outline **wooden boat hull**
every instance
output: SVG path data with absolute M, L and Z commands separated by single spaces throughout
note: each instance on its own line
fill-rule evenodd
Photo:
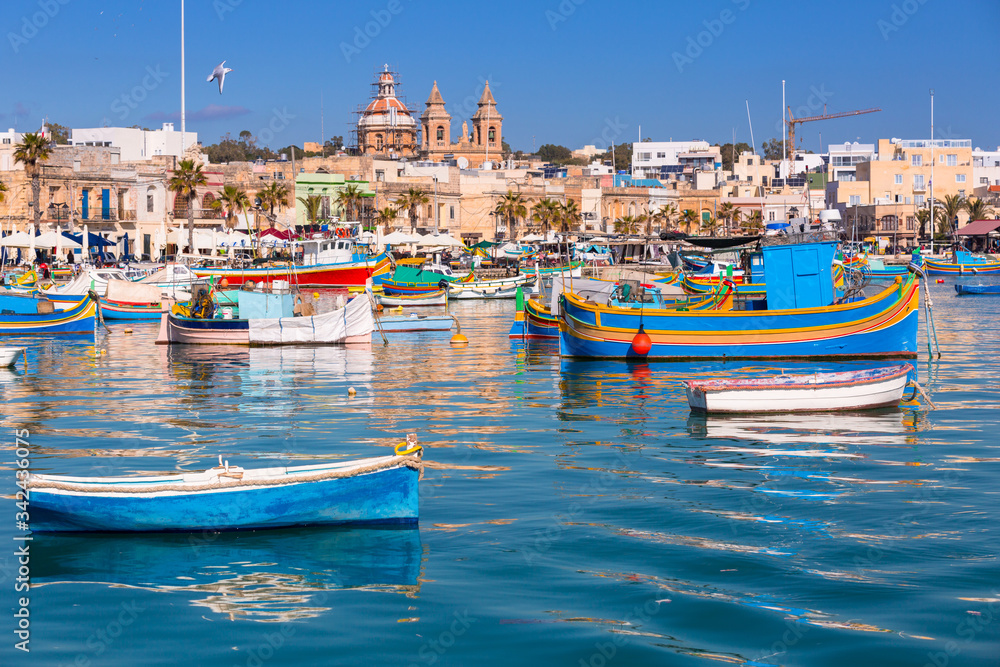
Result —
M 728 380 L 686 381 L 687 400 L 692 410 L 715 413 L 805 412 L 872 409 L 898 405 L 902 398 L 912 366 L 905 364 L 886 368 L 834 373 L 819 373 L 811 375 L 791 375 L 766 378 L 747 378 Z
M 448 298 L 446 290 L 438 289 L 437 291 L 420 294 L 409 295 L 407 294 L 396 294 L 392 295 L 386 294 L 376 295 L 376 301 L 384 306 L 424 307 L 431 306 L 445 306 Z
M 369 260 L 295 267 L 293 282 L 301 286 L 317 287 L 364 286 L 368 279 L 388 273 L 390 267 L 388 258 L 383 255 Z M 193 268 L 194 274 L 204 278 L 214 277 L 217 283 L 223 279 L 227 280 L 230 286 L 239 286 L 248 280 L 258 283 L 270 283 L 276 280 L 289 280 L 291 270 L 286 266 L 279 267 L 264 267 L 241 269 L 217 268 Z
M 225 530 L 275 528 L 292 526 L 393 523 L 416 523 L 418 519 L 418 468 L 408 466 L 402 456 L 358 461 L 359 469 L 372 468 L 377 460 L 385 462 L 382 468 L 346 476 L 335 476 L 308 482 L 305 468 L 316 478 L 326 471 L 348 470 L 344 463 L 253 471 L 287 477 L 287 481 L 255 485 L 225 478 L 220 468 L 215 469 L 217 477 L 205 484 L 187 483 L 181 479 L 207 475 L 172 475 L 166 478 L 79 478 L 32 475 L 28 479 L 32 511 L 32 532 L 124 532 Z M 88 484 L 79 481 L 99 480 Z
M 963 275 L 1000 274 L 1000 262 L 960 263 L 944 262 L 928 258 L 924 258 L 924 269 L 926 274 L 931 275 Z
M 956 284 L 955 288 L 957 295 L 1000 295 L 1000 285 L 966 285 Z
M 111 301 L 101 297 L 101 311 L 105 320 L 138 320 L 155 321 L 160 319 L 161 315 L 161 303 L 148 303 L 148 304 Z
M 74 334 L 91 334 L 95 332 L 97 307 L 96 301 L 88 297 L 69 309 L 48 314 L 0 314 L 0 335 Z
M 14 366 L 18 360 L 24 356 L 25 352 L 25 348 L 21 347 L 0 347 L 0 368 Z
M 562 295 L 560 318 L 560 351 L 563 356 L 581 357 L 691 359 L 824 358 L 914 358 L 917 350 L 918 284 L 913 276 L 905 281 L 890 286 L 877 295 L 861 301 L 824 307 L 767 311 L 667 311 L 621 309 L 589 303 L 572 294 Z M 639 355 L 632 349 L 632 341 L 638 332 L 641 317 L 644 332 L 652 339 L 649 354 Z
M 450 331 L 454 324 L 454 319 L 450 316 L 408 315 L 410 316 L 380 316 L 379 325 L 384 333 L 396 333 L 426 331 Z

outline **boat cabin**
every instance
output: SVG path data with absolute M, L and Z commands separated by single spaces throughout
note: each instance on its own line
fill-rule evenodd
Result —
M 354 240 L 350 238 L 331 237 L 333 238 L 307 239 L 296 243 L 302 247 L 302 266 L 309 266 L 349 262 L 358 260 L 364 257 L 356 257 L 356 246 Z

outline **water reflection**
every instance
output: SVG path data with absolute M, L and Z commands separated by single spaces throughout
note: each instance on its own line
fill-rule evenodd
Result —
M 418 528 L 384 528 L 374 529 L 302 528 L 296 529 L 244 532 L 129 535 L 105 534 L 40 536 L 32 545 L 32 586 L 93 583 L 140 588 L 151 592 L 187 592 L 193 605 L 204 607 L 229 619 L 265 622 L 283 622 L 316 616 L 330 609 L 329 591 L 352 589 L 395 592 L 410 595 L 418 593 L 423 553 Z
M 742 442 L 764 443 L 768 445 L 828 445 L 835 442 L 839 447 L 870 445 L 906 445 L 913 442 L 912 434 L 915 428 L 913 411 L 891 408 L 886 410 L 857 412 L 724 415 L 715 416 L 692 412 L 686 422 L 688 433 L 696 439 L 724 439 Z

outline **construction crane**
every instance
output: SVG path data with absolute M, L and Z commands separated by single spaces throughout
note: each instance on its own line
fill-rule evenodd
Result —
M 807 122 L 831 119 L 854 116 L 882 111 L 880 108 L 874 108 L 814 116 L 795 119 L 792 115 L 791 108 L 788 106 L 788 142 L 786 150 L 786 157 L 790 163 L 794 163 L 795 141 L 795 125 Z

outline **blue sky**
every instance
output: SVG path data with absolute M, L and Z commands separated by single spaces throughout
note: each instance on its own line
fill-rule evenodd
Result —
M 785 2 L 757 0 L 610 3 L 597 0 L 550 0 L 495 3 L 401 0 L 350 3 L 315 0 L 187 0 L 187 126 L 206 144 L 247 129 L 273 147 L 321 140 L 320 99 L 325 105 L 325 136 L 347 135 L 353 109 L 367 102 L 374 70 L 386 62 L 401 73 L 401 92 L 420 113 L 435 79 L 453 116 L 453 133 L 471 113 L 487 78 L 504 116 L 504 138 L 517 150 L 552 142 L 575 148 L 590 143 L 633 141 L 641 135 L 656 140 L 705 139 L 719 143 L 750 140 L 745 103 L 749 101 L 756 144 L 780 135 L 781 80 L 786 79 L 786 99 L 796 116 L 829 113 L 881 106 L 881 113 L 800 125 L 803 148 L 819 151 L 822 144 L 895 137 L 920 139 L 929 135 L 929 89 L 935 89 L 935 135 L 940 138 L 967 138 L 982 149 L 1000 146 L 1000 86 L 996 85 L 1000 47 L 994 34 L 1000 23 L 1000 4 L 994 0 L 841 0 L 837 2 Z M 5 91 L 0 100 L 0 127 L 36 130 L 43 117 L 70 127 L 137 124 L 153 127 L 178 115 L 180 107 L 180 0 L 5 0 L 1 48 Z M 231 69 L 223 95 L 205 78 L 223 58 Z

